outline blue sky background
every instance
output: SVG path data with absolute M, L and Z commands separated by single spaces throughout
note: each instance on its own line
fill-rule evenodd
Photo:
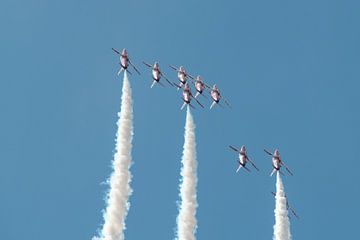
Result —
M 167 65 L 184 65 L 192 75 L 201 74 L 208 83 L 217 83 L 234 108 L 230 110 L 217 109 L 193 111 L 197 129 L 199 171 L 198 198 L 198 239 L 272 239 L 274 219 L 274 200 L 270 193 L 275 189 L 275 178 L 270 178 L 271 162 L 262 149 L 278 148 L 295 175 L 283 179 L 290 203 L 301 217 L 301 221 L 291 221 L 291 228 L 294 239 L 357 239 L 360 208 L 359 168 L 360 118 L 359 106 L 360 32 L 360 1 L 305 0 L 301 1 L 168 1 L 88 1 L 2 0 L 0 4 L 0 29 L 1 33 L 0 56 L 0 123 L 0 238 L 9 240 L 28 239 L 90 239 L 103 222 L 104 196 L 108 188 L 103 183 L 110 175 L 116 129 L 117 114 L 119 110 L 122 78 L 116 76 L 118 58 L 110 49 L 126 47 L 143 75 L 130 77 L 133 90 L 135 127 L 133 155 L 134 160 L 131 205 L 127 221 L 126 239 L 173 239 L 176 222 L 179 178 L 185 111 L 180 111 L 180 93 L 170 88 L 151 88 L 150 72 L 141 65 L 142 60 L 150 62 L 158 60 L 164 71 L 171 79 L 176 80 L 176 75 Z M 227 148 L 229 144 L 246 146 L 261 172 L 235 174 L 237 156 Z M 209 107 L 210 102 L 199 99 Z

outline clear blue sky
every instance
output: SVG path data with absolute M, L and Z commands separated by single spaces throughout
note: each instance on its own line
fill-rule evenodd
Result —
M 301 217 L 300 221 L 292 221 L 292 233 L 295 239 L 356 239 L 358 234 L 360 191 L 359 183 L 360 153 L 359 71 L 360 67 L 360 1 L 305 0 L 301 1 L 145 1 L 90 1 L 1 0 L 0 5 L 1 42 L 0 47 L 0 110 L 0 238 L 8 240 L 29 239 L 90 239 L 103 222 L 104 196 L 107 186 L 102 184 L 111 173 L 110 163 L 113 155 L 117 115 L 119 110 L 122 78 L 116 76 L 118 59 L 110 47 L 127 48 L 133 61 L 143 73 L 140 77 L 135 75 L 130 78 L 133 87 L 135 128 L 133 155 L 134 159 L 131 207 L 127 221 L 126 239 L 172 239 L 174 235 L 185 112 L 179 110 L 181 104 L 180 93 L 170 88 L 150 88 L 150 73 L 140 64 L 142 60 L 150 62 L 158 60 L 168 76 L 175 80 L 175 74 L 166 65 L 184 65 L 192 75 L 200 74 L 210 83 L 217 83 L 233 106 L 232 110 L 193 110 L 197 131 L 199 174 L 198 197 L 198 240 L 271 239 L 274 221 L 274 200 L 270 193 L 275 187 L 275 178 L 270 178 L 271 162 L 262 150 L 278 148 L 295 175 L 283 179 L 290 202 Z M 246 146 L 261 172 L 235 174 L 237 156 L 227 148 L 229 144 Z M 209 107 L 209 102 L 202 100 Z

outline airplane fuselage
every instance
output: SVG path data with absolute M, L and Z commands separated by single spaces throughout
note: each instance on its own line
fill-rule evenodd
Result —
M 214 101 L 217 103 L 220 101 L 221 97 L 220 92 L 217 90 L 212 90 L 211 93 L 211 97 L 213 100 Z
M 183 84 L 185 84 L 187 79 L 186 80 L 187 76 L 186 73 L 183 71 L 179 71 L 178 73 L 178 77 L 179 81 Z
M 128 68 L 129 64 L 129 60 L 127 55 L 120 55 L 120 64 L 122 68 L 126 70 Z
M 152 73 L 153 78 L 155 81 L 159 81 L 161 77 L 161 74 L 159 69 L 157 68 L 153 68 Z
M 205 84 L 201 81 L 196 81 L 195 83 L 195 87 L 198 93 L 199 91 L 200 95 L 203 91 L 205 87 Z
M 189 90 L 184 90 L 183 93 L 183 97 L 184 103 L 185 101 L 188 105 L 190 103 L 191 99 L 191 95 L 189 94 L 191 94 Z
M 247 159 L 245 154 L 244 153 L 240 153 L 239 156 L 239 163 L 243 166 L 245 166 L 247 162 Z
M 281 161 L 279 157 L 274 156 L 272 159 L 272 161 L 274 169 L 277 169 L 275 170 L 279 171 L 281 167 Z

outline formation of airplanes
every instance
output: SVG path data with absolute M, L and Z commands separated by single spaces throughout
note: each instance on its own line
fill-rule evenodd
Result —
M 265 153 L 266 153 L 271 156 L 272 156 L 272 168 L 273 168 L 270 174 L 271 177 L 277 170 L 280 174 L 284 175 L 282 171 L 281 172 L 281 167 L 284 166 L 288 173 L 292 176 L 293 174 L 290 170 L 288 166 L 284 163 L 280 156 L 280 153 L 278 149 L 275 150 L 273 154 L 267 150 L 265 149 L 264 148 Z M 239 154 L 239 162 L 238 160 L 239 165 L 236 171 L 237 172 L 242 168 L 243 168 L 249 172 L 250 172 L 250 169 L 246 167 L 247 162 L 250 162 L 254 168 L 258 171 L 260 171 L 259 170 L 254 163 L 248 156 L 246 148 L 244 145 L 239 149 L 231 145 L 229 145 L 230 148 Z
M 216 84 L 211 87 L 203 81 L 202 77 L 199 75 L 195 78 L 187 72 L 183 66 L 176 67 L 172 65 L 169 65 L 170 68 L 177 72 L 178 82 L 171 82 L 169 78 L 160 70 L 160 66 L 158 62 L 156 62 L 152 65 L 144 61 L 143 64 L 151 70 L 152 80 L 151 89 L 157 84 L 163 87 L 165 87 L 161 80 L 162 78 L 166 80 L 169 86 L 174 87 L 178 90 L 182 89 L 182 97 L 183 103 L 180 109 L 182 110 L 188 104 L 191 108 L 195 108 L 190 101 L 194 100 L 202 109 L 205 106 L 198 100 L 198 96 L 203 96 L 203 98 L 208 99 L 205 93 L 208 93 L 212 102 L 209 109 L 211 109 L 216 105 L 224 108 L 220 101 L 224 102 L 227 107 L 231 108 L 231 106 L 227 100 L 222 96 L 220 91 Z M 239 160 L 238 161 L 238 166 L 235 172 L 239 172 L 242 168 L 249 172 L 251 172 L 246 163 L 250 163 L 255 170 L 260 171 L 253 161 L 248 156 L 246 147 L 244 145 L 239 148 L 229 145 L 230 149 L 238 153 Z M 272 169 L 270 176 L 277 172 L 282 175 L 285 174 L 280 170 L 283 166 L 292 177 L 293 174 L 281 158 L 279 150 L 275 149 L 274 154 L 264 148 L 265 153 L 272 157 Z M 125 47 L 121 52 L 112 47 L 112 50 L 119 55 L 120 63 L 119 61 L 120 68 L 118 72 L 118 76 L 121 72 L 126 71 L 130 74 L 132 74 L 128 69 L 130 65 L 140 76 L 140 72 L 137 68 L 131 61 Z M 286 196 L 285 195 L 286 200 L 287 210 L 290 210 L 295 217 L 299 219 L 299 218 L 294 209 L 290 207 Z M 193 83 L 196 92 L 193 96 L 189 83 Z M 275 196 L 277 195 L 273 192 L 270 192 Z
M 180 109 L 183 109 L 187 104 L 192 108 L 196 108 L 191 102 L 192 100 L 196 101 L 198 105 L 202 108 L 205 106 L 196 98 L 200 95 L 207 99 L 206 93 L 208 93 L 211 99 L 210 109 L 217 105 L 223 108 L 225 107 L 220 103 L 223 101 L 227 107 L 231 108 L 231 106 L 227 100 L 222 96 L 219 88 L 215 84 L 211 87 L 203 81 L 202 77 L 199 75 L 195 78 L 187 72 L 183 66 L 176 67 L 172 65 L 169 65 L 170 68 L 177 72 L 178 82 L 171 82 L 167 76 L 160 70 L 160 66 L 158 62 L 156 62 L 152 65 L 144 61 L 143 60 L 143 64 L 147 67 L 151 69 L 152 80 L 151 89 L 157 84 L 165 87 L 160 78 L 164 78 L 171 87 L 174 87 L 178 90 L 182 89 L 182 96 L 183 104 Z M 121 52 L 114 48 L 111 49 L 119 56 L 119 62 L 120 68 L 118 72 L 118 76 L 121 72 L 126 71 L 130 74 L 133 74 L 128 70 L 130 65 L 140 76 L 140 72 L 136 66 L 132 62 L 129 57 L 128 51 L 124 48 Z M 191 88 L 189 82 L 193 85 L 196 91 L 195 95 L 192 94 Z
M 241 148 L 237 148 L 229 144 L 229 148 L 234 151 L 238 153 L 239 160 L 238 161 L 238 166 L 235 172 L 239 172 L 242 168 L 249 172 L 251 172 L 247 165 L 248 161 L 257 171 L 259 171 L 258 167 L 255 164 L 249 157 L 245 145 L 242 145 Z M 284 161 L 281 159 L 279 150 L 275 149 L 274 153 L 269 152 L 268 150 L 264 149 L 265 153 L 266 153 L 272 157 L 272 168 L 273 168 L 270 174 L 271 177 L 277 171 L 282 175 L 284 175 L 282 171 L 281 172 L 281 167 L 284 167 L 288 173 L 293 177 L 293 173 L 292 173 L 287 165 L 285 165 Z M 289 204 L 287 198 L 287 196 L 285 196 L 287 209 L 289 211 L 298 219 L 299 219 L 299 217 L 295 211 Z M 273 192 L 270 192 L 275 196 L 277 195 Z
M 130 64 L 139 75 L 140 75 L 140 73 L 133 63 L 130 60 L 127 52 L 125 48 L 123 49 L 121 53 L 117 50 L 113 48 L 112 49 L 116 54 L 120 55 L 120 63 L 119 61 L 120 68 L 118 72 L 118 74 L 119 76 L 121 72 L 126 70 L 129 74 L 133 74 L 128 70 L 128 68 Z

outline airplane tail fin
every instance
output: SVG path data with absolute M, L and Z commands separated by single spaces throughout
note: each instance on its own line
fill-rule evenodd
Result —
M 154 80 L 151 86 L 152 89 L 153 87 L 156 83 L 156 81 Z
M 118 72 L 117 74 L 120 75 L 121 73 L 124 69 L 121 67 Z
M 243 166 L 245 170 L 246 169 L 248 172 L 251 172 L 249 168 L 248 169 L 245 165 Z
M 181 89 L 182 87 L 183 86 L 178 84 L 174 82 L 173 81 L 173 86 L 174 84 L 177 88 L 177 90 Z
M 240 163 L 236 171 L 236 174 L 242 167 L 242 165 Z
M 133 74 L 127 69 L 129 68 L 126 69 L 127 73 L 129 73 L 131 75 Z
M 212 109 L 216 103 L 214 100 L 210 107 L 210 109 Z
M 181 108 L 182 111 L 184 107 L 185 107 L 186 103 L 184 102 Z

